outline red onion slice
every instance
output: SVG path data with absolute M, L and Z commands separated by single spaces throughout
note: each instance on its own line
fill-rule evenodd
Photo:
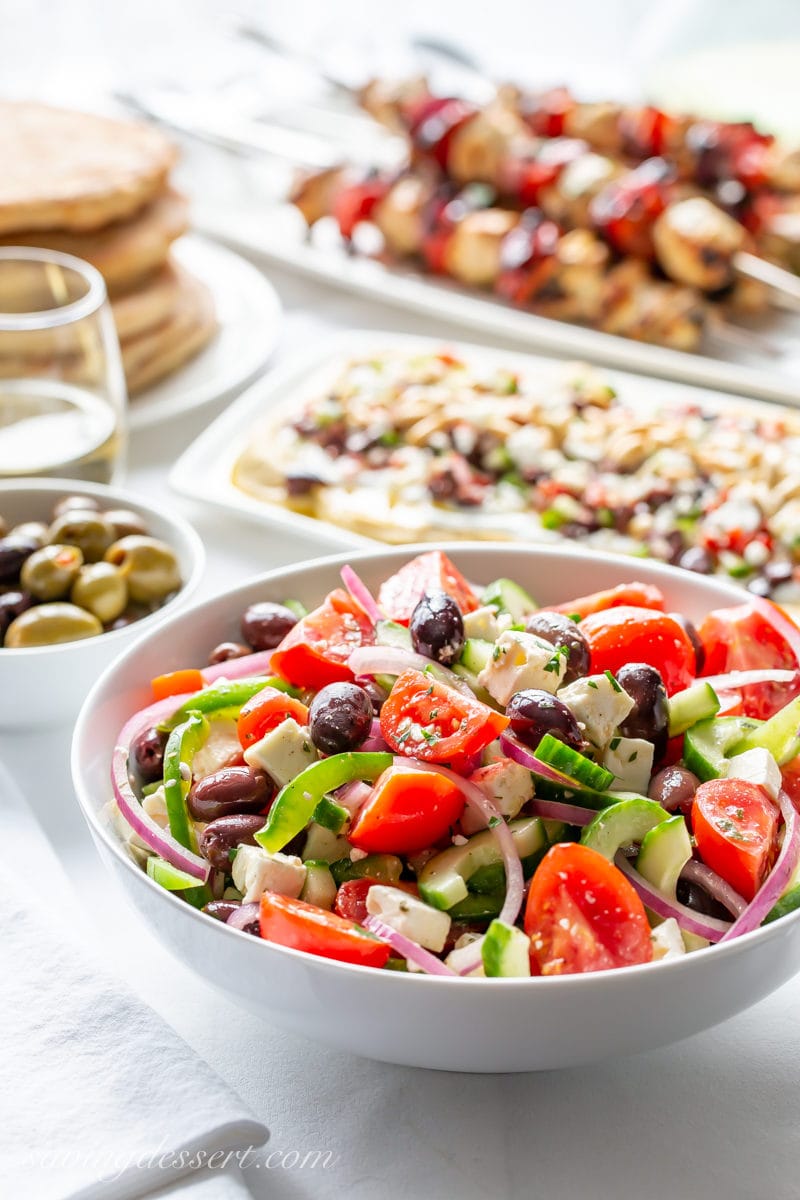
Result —
M 388 944 L 402 957 L 418 966 L 425 973 L 433 975 L 457 977 L 455 972 L 433 954 L 412 940 L 398 932 L 392 927 L 375 916 L 368 915 L 363 922 L 364 927 Z
M 177 707 L 189 699 L 192 693 L 170 697 L 136 713 L 125 725 L 120 733 L 112 758 L 111 775 L 114 796 L 120 813 L 137 836 L 152 850 L 174 866 L 204 883 L 210 874 L 210 865 L 206 860 L 189 850 L 172 837 L 168 829 L 164 829 L 146 812 L 133 792 L 128 775 L 128 766 L 131 744 L 138 735 L 172 715 Z
M 395 757 L 396 765 L 412 766 L 417 770 L 439 774 L 456 784 L 465 796 L 468 805 L 479 812 L 497 840 L 502 857 L 506 875 L 506 893 L 499 919 L 510 925 L 515 923 L 520 911 L 524 895 L 524 879 L 521 860 L 508 825 L 495 806 L 478 786 L 447 768 L 414 758 Z
M 737 918 L 721 940 L 728 941 L 758 928 L 784 891 L 796 868 L 800 857 L 800 817 L 787 793 L 782 790 L 779 794 L 778 801 L 785 824 L 783 843 L 774 867 L 752 901 Z
M 797 678 L 797 671 L 774 668 L 775 669 L 761 669 L 742 671 L 735 671 L 724 674 L 701 677 L 700 682 L 711 684 L 715 691 L 737 690 L 745 687 L 762 683 L 791 683 Z
M 626 876 L 645 904 L 658 915 L 666 919 L 674 917 L 681 928 L 711 942 L 720 942 L 732 927 L 731 923 L 697 913 L 676 901 L 669 898 L 647 881 L 628 861 L 622 852 L 618 852 L 614 861 L 619 870 Z
M 372 786 L 361 780 L 353 780 L 339 788 L 333 793 L 338 803 L 347 809 L 352 818 L 373 791 Z
M 202 674 L 207 683 L 211 683 L 220 678 L 234 680 L 252 675 L 271 674 L 271 660 L 274 650 L 268 650 L 255 653 L 238 658 L 231 659 L 202 669 Z
M 235 909 L 227 919 L 226 924 L 243 932 L 247 932 L 247 926 L 259 921 L 259 911 L 260 905 L 256 902 L 248 902 Z
M 559 821 L 569 824 L 582 827 L 590 823 L 597 815 L 596 811 L 575 805 L 535 798 L 529 806 L 534 814 L 544 819 Z
M 697 884 L 735 916 L 739 916 L 747 906 L 747 901 L 720 876 L 705 864 L 694 859 L 690 859 L 681 872 L 681 878 Z
M 377 603 L 369 590 L 350 565 L 344 565 L 340 572 L 341 579 L 354 602 L 360 607 L 365 614 L 374 624 L 383 619 L 383 615 Z
M 381 674 L 398 675 L 407 669 L 415 669 L 423 672 L 432 668 L 435 678 L 465 695 L 475 699 L 474 693 L 467 683 L 447 668 L 427 657 L 409 650 L 397 647 L 376 645 L 357 647 L 349 656 L 348 665 L 356 676 Z

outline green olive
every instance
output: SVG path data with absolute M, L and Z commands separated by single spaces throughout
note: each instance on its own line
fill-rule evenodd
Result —
M 100 562 L 82 566 L 73 584 L 70 597 L 73 604 L 83 608 L 98 618 L 104 625 L 114 621 L 125 610 L 128 599 L 128 590 L 127 583 L 117 567 L 105 562 Z
M 67 595 L 83 563 L 83 555 L 77 546 L 58 544 L 46 546 L 34 551 L 25 561 L 20 572 L 20 580 L 23 588 L 30 592 L 36 599 L 43 601 L 55 600 Z
M 73 509 L 66 512 L 54 520 L 49 529 L 49 542 L 74 545 L 80 548 L 86 562 L 94 562 L 102 560 L 105 553 L 116 537 L 113 525 L 102 514 L 90 511 Z
M 103 515 L 106 521 L 110 523 L 114 530 L 116 540 L 131 535 L 148 535 L 148 529 L 147 524 L 141 516 L 131 510 L 118 509 L 106 511 Z
M 98 501 L 94 497 L 77 495 L 67 495 L 57 502 L 53 509 L 52 519 L 55 520 L 67 512 L 75 510 L 90 511 L 98 511 L 100 507 Z
M 46 545 L 49 539 L 48 527 L 45 523 L 36 521 L 28 521 L 15 526 L 11 532 L 13 535 L 23 537 L 33 542 L 36 542 L 39 547 Z
M 105 560 L 117 566 L 127 582 L 130 599 L 136 603 L 149 603 L 161 601 L 180 588 L 182 582 L 177 558 L 171 547 L 160 540 L 139 535 L 129 535 L 117 541 L 106 551 Z
M 47 603 L 28 609 L 10 623 L 5 635 L 4 646 L 8 649 L 48 645 L 93 637 L 103 632 L 101 622 L 90 613 L 69 603 Z

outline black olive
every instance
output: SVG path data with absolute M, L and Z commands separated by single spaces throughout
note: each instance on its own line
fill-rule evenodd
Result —
M 298 618 L 291 610 L 280 604 L 269 602 L 262 602 L 251 605 L 245 612 L 241 621 L 241 630 L 244 641 L 255 651 L 262 651 L 276 648 L 292 628 L 297 624 Z
M 309 712 L 309 732 L 312 742 L 322 753 L 330 755 L 354 750 L 364 742 L 369 735 L 373 718 L 373 706 L 371 698 L 364 689 L 353 683 L 339 682 L 324 686 L 313 699 Z
M 187 806 L 191 815 L 198 821 L 209 822 L 221 817 L 239 813 L 253 813 L 262 812 L 274 794 L 274 784 L 263 771 L 244 765 L 234 765 L 220 768 L 194 783 L 187 797 Z
M 465 638 L 463 618 L 459 606 L 448 593 L 441 591 L 423 596 L 416 606 L 412 614 L 409 627 L 413 646 L 416 651 L 445 665 L 451 665 L 460 655 L 464 646 Z
M 544 690 L 536 689 L 524 689 L 511 697 L 506 709 L 506 714 L 510 719 L 510 729 L 523 743 L 535 750 L 546 733 L 550 734 L 575 750 L 580 750 L 583 745 L 583 738 L 575 716 L 564 702 Z
M 134 765 L 142 780 L 146 784 L 161 780 L 163 776 L 163 767 L 164 753 L 168 735 L 154 728 L 141 732 L 134 740 L 131 746 L 131 755 Z
M 0 539 L 0 582 L 8 583 L 17 581 L 24 562 L 40 546 L 36 540 L 11 533 L 7 536 Z
M 666 767 L 652 777 L 648 793 L 649 797 L 655 800 L 670 812 L 680 810 L 685 813 L 691 804 L 701 781 L 690 771 L 683 766 L 674 765 Z
M 230 871 L 231 867 L 230 851 L 241 845 L 256 845 L 255 834 L 264 826 L 264 816 L 257 814 L 243 814 L 239 813 L 218 818 L 208 824 L 199 836 L 198 843 L 200 852 L 217 870 Z
M 666 753 L 668 737 L 668 696 L 661 676 L 656 668 L 644 663 L 628 663 L 621 667 L 616 675 L 617 681 L 634 702 L 634 707 L 619 728 L 624 737 L 645 739 L 654 745 L 654 763 L 660 762 Z
M 562 682 L 567 684 L 581 677 L 588 675 L 590 670 L 590 653 L 588 645 L 577 624 L 564 614 L 545 611 L 540 611 L 531 615 L 526 621 L 526 631 L 543 639 L 556 647 L 564 646 L 568 649 L 567 669 Z
M 689 880 L 678 879 L 676 894 L 679 902 L 689 908 L 703 915 L 729 921 L 731 920 L 731 913 L 697 884 Z
M 8 627 L 15 618 L 32 606 L 34 598 L 27 592 L 14 590 L 0 595 L 0 640 L 1 642 Z

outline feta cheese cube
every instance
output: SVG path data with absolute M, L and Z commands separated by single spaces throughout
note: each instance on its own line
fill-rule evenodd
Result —
M 374 885 L 367 893 L 366 905 L 368 913 L 379 918 L 398 932 L 431 951 L 440 952 L 444 949 L 452 920 L 447 913 L 432 908 L 416 897 L 401 889 L 382 885 Z
M 647 796 L 653 766 L 654 750 L 653 744 L 644 739 L 617 736 L 612 738 L 604 753 L 603 760 L 605 767 L 615 774 L 611 789 L 637 792 Z
M 281 788 L 317 759 L 317 753 L 310 739 L 307 728 L 301 727 L 293 718 L 288 718 L 243 753 L 245 760 L 251 767 L 264 769 Z
M 686 949 L 681 931 L 675 918 L 668 918 L 654 928 L 651 932 L 651 941 L 653 948 L 653 961 L 673 960 L 686 954 Z
M 634 706 L 633 700 L 616 681 L 603 674 L 598 674 L 576 680 L 558 692 L 558 697 L 568 705 L 589 741 L 597 747 L 604 747 L 611 739 L 617 727 L 627 716 Z
M 502 815 L 510 818 L 517 815 L 525 803 L 532 799 L 534 795 L 533 779 L 530 771 L 507 757 L 503 757 L 491 764 L 477 769 L 470 777 L 470 782 L 475 783 L 495 805 Z M 461 826 L 465 833 L 470 834 L 486 827 L 486 819 L 472 807 L 466 807 L 461 819 Z
M 500 631 L 495 610 L 491 607 L 485 606 L 464 615 L 463 620 L 465 637 L 484 640 L 494 642 L 499 635 Z
M 768 750 L 761 748 L 754 748 L 731 757 L 728 762 L 727 777 L 745 780 L 760 786 L 776 803 L 782 786 L 782 779 L 780 769 L 774 757 Z
M 299 897 L 306 879 L 307 869 L 298 857 L 277 853 L 271 854 L 260 847 L 243 845 L 238 848 L 232 867 L 232 874 L 235 886 L 242 892 L 243 903 L 257 901 L 266 892 L 272 892 L 294 898 Z
M 541 689 L 553 694 L 558 690 L 567 668 L 566 656 L 558 651 L 552 644 L 528 633 L 509 630 L 502 633 L 496 642 L 491 660 L 477 678 L 498 703 L 505 705 L 517 691 L 528 688 Z

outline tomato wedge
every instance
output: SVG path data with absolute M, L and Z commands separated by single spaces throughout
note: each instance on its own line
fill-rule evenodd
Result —
M 698 634 L 705 650 L 704 674 L 712 675 L 741 670 L 769 668 L 797 670 L 797 663 L 792 648 L 776 629 L 749 603 L 711 611 L 699 627 Z M 741 711 L 744 715 L 758 719 L 767 719 L 800 693 L 800 671 L 794 682 L 788 684 L 761 683 L 741 689 Z
M 407 669 L 397 679 L 381 710 L 380 722 L 383 738 L 398 754 L 444 764 L 480 752 L 508 726 L 509 718 L 497 712 L 470 695 L 464 694 L 415 669 Z
M 353 680 L 353 673 L 346 664 L 353 650 L 360 646 L 374 644 L 375 636 L 372 623 L 344 589 L 336 589 L 330 593 L 321 606 L 304 617 L 292 628 L 272 655 L 271 664 L 272 670 L 293 685 L 318 690 L 329 683 Z
M 308 721 L 309 708 L 299 700 L 273 687 L 267 686 L 242 705 L 237 722 L 237 732 L 241 746 L 246 748 L 265 736 L 267 732 L 281 724 L 289 716 L 301 725 L 306 725 Z
M 590 647 L 592 673 L 599 673 L 609 670 L 614 674 L 625 664 L 633 662 L 647 663 L 659 671 L 669 695 L 688 687 L 694 678 L 696 662 L 694 647 L 683 626 L 669 614 L 641 607 L 623 606 L 592 614 L 580 623 L 580 628 Z
M 260 906 L 260 932 L 263 939 L 314 955 L 366 966 L 383 967 L 390 956 L 390 946 L 376 939 L 353 922 L 300 900 L 268 892 L 262 896 Z
M 465 797 L 459 786 L 443 776 L 404 765 L 393 765 L 379 777 L 369 798 L 364 802 L 348 834 L 350 842 L 358 848 L 373 853 L 414 854 L 438 842 L 460 818 L 465 806 Z
M 362 924 L 368 914 L 366 904 L 369 889 L 380 882 L 374 878 L 359 878 L 346 881 L 339 886 L 334 905 L 335 912 L 343 918 Z M 412 895 L 418 895 L 418 889 L 415 883 L 403 881 L 397 881 L 390 886 L 407 892 Z
M 205 687 L 205 680 L 200 670 L 192 668 L 187 668 L 160 675 L 151 680 L 151 686 L 154 700 L 158 701 L 172 696 L 197 692 Z
M 692 806 L 692 824 L 697 847 L 704 862 L 749 901 L 753 899 L 769 871 L 777 854 L 778 810 L 762 788 L 753 783 L 736 779 L 715 779 L 699 785 Z
M 553 846 L 541 861 L 531 881 L 525 913 L 524 928 L 531 938 L 530 956 L 532 975 L 556 975 L 592 972 L 652 961 L 650 930 L 642 902 L 630 883 L 615 866 L 597 852 L 578 843 L 566 843 Z
M 462 574 L 442 551 L 437 550 L 424 553 L 413 559 L 382 584 L 379 593 L 379 604 L 387 617 L 396 622 L 407 625 L 418 602 L 424 595 L 444 591 L 456 601 L 462 613 L 469 613 L 479 607 L 479 600 Z
M 599 591 L 556 606 L 552 606 L 552 610 L 567 614 L 579 615 L 582 619 L 596 613 L 622 606 L 629 606 L 664 611 L 666 607 L 665 597 L 658 587 L 638 582 L 622 584 L 610 589 Z

